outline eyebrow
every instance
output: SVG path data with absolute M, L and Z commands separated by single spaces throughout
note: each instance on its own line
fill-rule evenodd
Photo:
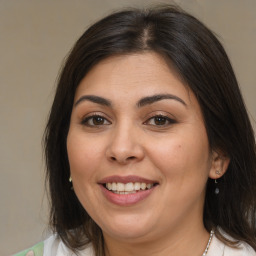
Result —
M 84 101 L 91 101 L 91 102 L 106 106 L 110 107 L 111 106 L 111 102 L 108 100 L 102 97 L 97 96 L 93 95 L 85 95 L 81 97 L 76 101 L 76 103 L 74 105 L 75 107 L 80 103 Z
M 187 106 L 187 105 L 182 99 L 177 96 L 170 94 L 155 94 L 157 95 L 148 96 L 141 99 L 136 103 L 137 107 L 143 107 L 143 106 L 152 104 L 159 101 L 167 99 L 176 100 L 176 101 L 181 103 L 185 106 Z M 75 107 L 79 104 L 84 101 L 90 101 L 94 103 L 110 107 L 112 106 L 111 101 L 105 98 L 99 96 L 91 95 L 84 95 L 77 100 L 74 105 Z
M 168 99 L 175 100 L 181 103 L 185 106 L 187 106 L 187 105 L 182 99 L 177 96 L 170 94 L 156 94 L 151 96 L 145 97 L 139 100 L 137 104 L 138 107 L 142 107 L 146 105 L 152 104 L 158 101 L 165 100 L 163 99 Z

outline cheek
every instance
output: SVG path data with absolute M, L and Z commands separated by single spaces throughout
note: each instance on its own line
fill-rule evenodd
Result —
M 200 133 L 196 130 L 195 132 L 187 133 L 184 132 L 184 134 L 180 136 L 176 134 L 169 139 L 165 139 L 165 140 L 154 143 L 154 151 L 155 152 L 151 151 L 152 159 L 157 167 L 161 170 L 164 175 L 172 178 L 175 177 L 179 177 L 183 178 L 187 176 L 191 178 L 196 178 L 198 175 L 207 177 L 210 166 L 210 158 L 208 142 L 207 136 L 202 132 Z
M 176 175 L 180 175 L 184 170 L 184 166 L 187 161 L 187 157 L 186 150 L 179 142 L 171 141 L 169 144 L 167 140 L 165 143 L 167 145 L 154 145 L 154 154 L 153 151 L 151 155 L 152 155 L 151 159 L 166 179 L 167 178 L 172 178 L 176 176 Z
M 100 157 L 102 150 L 98 145 L 97 143 L 92 143 L 91 140 L 93 139 L 71 132 L 73 131 L 70 131 L 67 138 L 67 148 L 68 156 L 70 167 L 70 169 L 72 176 L 89 176 L 91 172 L 95 169 L 97 164 L 99 163 L 98 159 L 100 159 Z
M 101 159 L 101 149 L 96 145 L 98 145 L 93 138 L 89 137 L 85 137 L 83 133 L 76 130 L 74 131 L 70 130 L 67 139 L 67 149 L 70 169 L 74 191 L 84 208 L 89 214 L 94 211 L 95 207 L 94 203 L 98 201 L 95 198 L 95 189 L 97 186 L 96 182 L 100 163 L 99 159 Z

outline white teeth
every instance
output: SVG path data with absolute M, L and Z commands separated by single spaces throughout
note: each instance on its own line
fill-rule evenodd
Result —
M 125 184 L 123 183 L 117 183 L 117 191 L 124 191 L 124 188 Z
M 145 190 L 147 185 L 145 184 L 147 183 L 141 183 L 140 185 L 142 190 Z
M 124 187 L 126 192 L 129 192 L 134 190 L 134 186 L 133 183 L 127 183 L 127 185 L 126 183 Z
M 150 189 L 153 187 L 153 183 L 149 183 L 147 184 L 143 182 L 142 183 L 138 182 L 133 183 L 131 182 L 125 184 L 123 183 L 118 183 L 112 182 L 114 183 L 106 183 L 106 188 L 109 190 L 115 192 L 113 193 L 124 194 L 136 193 L 136 191 Z
M 139 182 L 135 182 L 134 185 L 134 190 L 140 190 L 140 183 Z
M 149 189 L 153 187 L 153 184 L 148 184 L 146 185 L 147 189 Z
M 111 190 L 116 191 L 117 190 L 117 186 L 116 183 L 106 183 L 108 184 L 112 184 L 112 186 Z
M 128 192 L 124 191 L 126 192 L 122 191 L 112 191 L 113 193 L 118 194 L 132 194 L 137 192 L 135 191 Z

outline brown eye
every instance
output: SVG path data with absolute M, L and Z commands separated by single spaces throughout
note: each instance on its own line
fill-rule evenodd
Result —
M 110 123 L 107 119 L 102 116 L 98 115 L 91 115 L 93 116 L 86 117 L 82 122 L 83 125 L 90 126 L 96 126 L 109 125 Z
M 154 121 L 155 125 L 165 125 L 167 121 L 167 119 L 166 118 L 161 116 L 156 116 L 158 117 L 154 117 Z
M 94 125 L 103 125 L 105 120 L 103 117 L 99 116 L 96 116 L 92 118 L 92 121 Z
M 159 115 L 155 115 L 157 116 L 154 116 L 147 120 L 145 123 L 146 124 L 154 126 L 166 126 L 176 123 L 176 121 L 166 116 Z

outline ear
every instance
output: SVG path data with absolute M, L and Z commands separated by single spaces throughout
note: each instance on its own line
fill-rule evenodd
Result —
M 220 151 L 216 151 L 218 150 L 212 152 L 212 159 L 211 168 L 209 174 L 209 178 L 214 179 L 218 179 L 224 175 L 228 168 L 230 162 L 230 158 Z

